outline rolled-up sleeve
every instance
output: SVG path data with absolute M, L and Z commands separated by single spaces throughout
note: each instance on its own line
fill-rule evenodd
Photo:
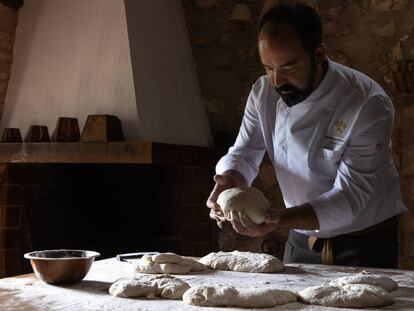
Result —
M 260 164 L 263 158 L 266 149 L 260 124 L 258 110 L 255 104 L 254 99 L 253 90 L 249 96 L 239 132 L 235 142 L 226 155 L 220 159 L 216 166 L 216 173 L 221 174 L 227 170 L 236 170 L 244 176 L 249 186 L 250 186 L 257 175 L 259 170 Z
M 309 202 L 318 217 L 321 231 L 337 229 L 351 224 L 354 219 L 369 203 L 373 195 L 379 195 L 375 190 L 378 185 L 381 170 L 388 169 L 391 159 L 391 136 L 393 124 L 394 110 L 390 100 L 381 96 L 375 96 L 363 104 L 350 130 L 350 137 L 339 164 L 336 177 L 332 188 Z

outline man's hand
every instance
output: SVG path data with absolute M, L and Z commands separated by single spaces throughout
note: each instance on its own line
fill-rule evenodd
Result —
M 245 214 L 241 212 L 231 211 L 231 223 L 235 231 L 240 234 L 252 237 L 260 237 L 264 236 L 277 228 L 280 221 L 280 211 L 276 210 L 271 210 L 267 215 L 264 222 L 260 224 L 256 224 L 249 219 Z
M 230 170 L 225 172 L 221 175 L 215 175 L 214 180 L 216 183 L 206 203 L 207 207 L 211 209 L 210 212 L 210 218 L 217 220 L 216 214 L 223 215 L 221 208 L 217 203 L 217 199 L 221 192 L 225 190 L 230 188 L 244 186 L 248 184 L 245 179 L 238 171 Z
M 252 237 L 261 237 L 278 228 L 284 229 L 288 229 L 319 230 L 319 221 L 311 205 L 307 204 L 303 204 L 303 205 L 290 208 L 276 209 L 270 209 L 266 216 L 265 221 L 261 224 L 254 224 L 247 216 L 242 213 L 238 213 L 233 211 L 231 215 L 232 217 L 231 223 L 235 231 L 241 234 Z

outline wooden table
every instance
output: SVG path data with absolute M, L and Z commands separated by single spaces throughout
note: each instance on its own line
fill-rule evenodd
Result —
M 132 276 L 132 265 L 125 262 L 119 262 L 114 259 L 106 259 L 94 263 L 90 272 L 81 283 L 62 286 L 54 286 L 44 283 L 31 274 L 10 278 L 0 279 L 0 310 L 4 311 L 33 310 L 68 310 L 72 311 L 91 310 L 120 310 L 124 311 L 133 310 L 155 310 L 159 311 L 188 310 L 245 310 L 247 309 L 224 308 L 198 308 L 184 304 L 182 301 L 165 300 L 159 299 L 152 300 L 115 298 L 108 294 L 107 290 L 110 284 L 118 278 Z M 245 273 L 222 271 L 210 271 L 199 274 L 194 274 L 179 276 L 191 285 L 202 284 L 216 284 L 231 285 L 247 287 L 256 286 L 284 288 L 296 291 L 303 289 L 309 286 L 320 285 L 338 277 L 360 272 L 363 268 L 317 265 L 293 264 L 287 266 L 283 273 L 273 274 Z M 375 269 L 365 269 L 365 270 L 386 275 L 398 282 L 400 288 L 392 293 L 396 301 L 394 305 L 382 308 L 381 310 L 414 310 L 414 271 Z M 296 302 L 273 308 L 267 308 L 259 310 L 358 310 L 360 309 L 340 309 L 323 307 Z

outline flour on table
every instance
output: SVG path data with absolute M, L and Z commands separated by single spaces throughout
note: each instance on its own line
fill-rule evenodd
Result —
M 188 304 L 198 306 L 207 306 L 248 307 L 254 308 L 257 307 L 272 307 L 296 301 L 297 299 L 296 295 L 291 291 L 274 289 L 258 288 L 238 288 L 230 286 L 225 286 L 217 285 L 211 286 L 200 285 L 192 287 L 183 294 L 183 301 Z
M 334 285 L 357 284 L 365 284 L 378 286 L 390 292 L 396 289 L 398 285 L 394 280 L 390 278 L 385 276 L 372 274 L 364 272 L 355 275 L 349 276 L 345 276 L 334 280 L 329 283 L 330 285 Z
M 167 299 L 171 299 L 180 300 L 185 291 L 187 291 L 190 287 L 187 283 L 180 279 L 169 275 L 138 275 L 133 278 L 123 278 L 114 282 L 109 289 L 110 294 L 117 297 L 132 298 L 150 298 L 159 297 Z
M 236 187 L 225 190 L 221 192 L 217 199 L 217 202 L 223 212 L 223 216 L 216 215 L 221 222 L 231 219 L 230 211 L 238 211 L 243 212 L 253 223 L 259 224 L 264 222 L 269 206 L 269 202 L 260 190 L 250 187 L 245 186 L 243 187 Z
M 151 255 L 153 256 L 147 255 L 143 256 L 142 258 L 134 263 L 134 267 L 136 272 L 153 274 L 158 274 L 162 273 L 167 274 L 187 274 L 191 272 L 203 271 L 207 269 L 205 265 L 191 258 L 178 255 L 174 253 L 160 253 L 162 254 Z
M 326 285 L 311 287 L 305 289 L 299 292 L 299 298 L 306 303 L 332 307 L 364 308 L 367 307 L 378 307 L 392 304 L 394 300 L 390 293 L 382 288 L 374 285 L 358 284 L 349 284 L 347 285 Z
M 214 252 L 202 257 L 199 261 L 209 267 L 216 270 L 228 270 L 242 272 L 253 272 L 266 273 L 279 272 L 283 270 L 284 266 L 282 262 L 278 258 L 268 254 L 234 251 L 232 252 Z

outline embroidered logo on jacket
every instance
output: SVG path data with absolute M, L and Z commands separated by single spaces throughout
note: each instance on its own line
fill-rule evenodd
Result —
M 344 121 L 340 120 L 335 123 L 335 131 L 338 136 L 342 138 L 344 135 L 344 130 L 346 129 L 347 125 Z
M 332 150 L 336 149 L 338 145 L 342 144 L 344 141 L 344 136 L 346 127 L 347 129 L 347 125 L 344 120 L 340 120 L 335 122 L 334 127 L 325 135 L 325 139 L 328 140 L 323 144 L 325 144 L 324 148 L 326 148 L 330 150 Z

